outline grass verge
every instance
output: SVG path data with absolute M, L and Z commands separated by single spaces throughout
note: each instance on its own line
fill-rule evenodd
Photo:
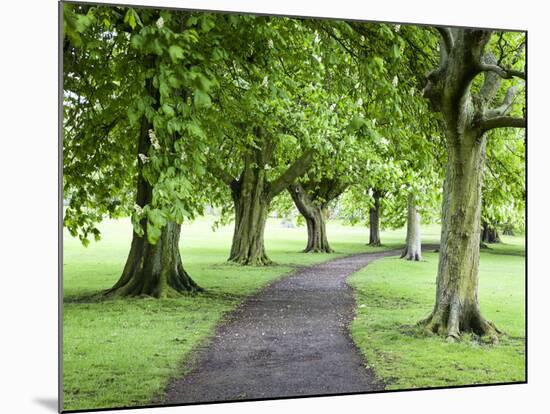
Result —
M 386 383 L 388 389 L 407 389 L 525 381 L 525 258 L 523 238 L 504 237 L 504 244 L 494 245 L 481 253 L 479 298 L 482 314 L 506 333 L 497 346 L 486 345 L 469 336 L 458 343 L 447 343 L 439 337 L 425 337 L 411 326 L 429 314 L 434 302 L 438 255 L 434 253 L 425 253 L 423 262 L 411 262 L 392 257 L 379 260 L 352 276 L 348 281 L 354 289 L 358 308 L 356 317 L 350 328 L 352 337 L 371 367 L 379 378 Z
M 69 410 L 144 405 L 160 395 L 171 377 L 182 374 L 181 369 L 192 356 L 195 348 L 206 343 L 225 314 L 233 309 L 247 297 L 271 282 L 289 273 L 297 266 L 309 265 L 347 254 L 385 249 L 401 244 L 404 237 L 403 231 L 382 232 L 384 247 L 373 249 L 365 245 L 368 234 L 364 227 L 351 227 L 329 222 L 328 231 L 335 254 L 304 254 L 299 251 L 305 247 L 306 228 L 282 228 L 278 220 L 269 220 L 266 229 L 266 250 L 277 265 L 260 268 L 242 267 L 226 263 L 231 239 L 232 226 L 222 227 L 214 233 L 211 228 L 212 219 L 203 219 L 182 227 L 181 248 L 184 265 L 196 282 L 207 290 L 204 294 L 173 299 L 120 299 L 99 301 L 85 300 L 91 295 L 112 286 L 120 276 L 130 244 L 131 226 L 128 220 L 108 221 L 102 225 L 102 240 L 85 248 L 67 234 L 64 240 L 64 321 L 63 359 L 64 409 Z M 438 229 L 434 226 L 432 238 L 437 237 Z

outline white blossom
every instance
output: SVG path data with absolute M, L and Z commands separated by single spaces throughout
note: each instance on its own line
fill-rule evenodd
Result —
M 396 24 L 395 26 L 394 24 L 394 28 L 395 32 L 399 32 L 400 30 L 401 25 L 400 24 Z
M 156 21 L 156 25 L 158 29 L 161 29 L 164 25 L 164 20 L 162 16 Z
M 268 77 L 267 75 L 263 78 L 261 86 L 263 87 L 267 87 L 268 85 Z
M 268 48 L 273 49 L 274 47 L 274 43 L 272 39 L 268 39 Z
M 148 133 L 152 145 L 155 150 L 159 150 L 160 148 L 160 144 L 157 137 L 152 129 L 149 129 Z
M 334 110 L 336 106 L 336 104 L 334 103 L 332 104 L 331 104 L 329 108 L 331 110 L 329 111 L 334 111 Z
M 138 155 L 140 159 L 143 164 L 147 163 L 149 160 L 149 158 L 144 154 L 141 153 L 139 154 Z
M 140 205 L 136 204 L 134 204 L 134 212 L 135 210 L 136 214 L 141 215 L 143 214 L 143 209 Z
M 359 106 L 362 106 L 363 104 L 363 99 L 361 98 L 359 98 L 357 102 L 358 107 Z
M 398 77 L 397 75 L 395 76 L 394 77 L 392 81 L 392 85 L 395 87 L 397 87 L 398 83 Z

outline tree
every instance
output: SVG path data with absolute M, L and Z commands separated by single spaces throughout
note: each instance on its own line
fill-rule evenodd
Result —
M 421 246 L 420 223 L 420 215 L 417 210 L 414 194 L 410 193 L 408 197 L 407 214 L 406 246 L 402 253 L 401 258 L 406 258 L 407 260 L 420 261 L 421 259 Z
M 99 230 L 94 226 L 106 215 L 113 217 L 131 213 L 134 227 L 130 252 L 120 280 L 106 293 L 110 295 L 167 297 L 200 290 L 183 268 L 179 249 L 180 223 L 187 217 L 191 218 L 202 209 L 200 182 L 204 171 L 202 134 L 193 118 L 208 102 L 208 92 L 215 83 L 211 78 L 204 62 L 214 61 L 212 42 L 218 37 L 211 30 L 214 25 L 213 15 L 202 14 L 198 17 L 186 12 L 65 4 L 64 9 L 65 33 L 64 47 L 65 137 L 64 190 L 69 200 L 64 222 L 73 235 L 79 234 L 85 244 L 89 233 L 99 238 Z
M 333 252 L 328 241 L 325 222 L 328 214 L 328 204 L 335 199 L 345 190 L 346 186 L 336 179 L 332 179 L 325 178 L 318 182 L 312 181 L 302 184 L 298 182 L 289 186 L 288 190 L 298 210 L 306 220 L 308 238 L 306 247 L 303 252 L 312 253 L 329 253 Z
M 432 110 L 441 114 L 444 124 L 444 134 L 447 146 L 447 166 L 444 187 L 443 216 L 435 306 L 430 316 L 421 322 L 427 332 L 434 332 L 444 335 L 450 340 L 458 340 L 462 332 L 471 331 L 479 335 L 488 335 L 497 340 L 498 329 L 481 315 L 478 300 L 478 279 L 481 195 L 485 156 L 487 133 L 495 128 L 524 128 L 526 123 L 519 107 L 524 100 L 519 93 L 520 83 L 508 82 L 506 93 L 500 93 L 502 79 L 526 78 L 523 71 L 507 65 L 504 56 L 497 60 L 488 45 L 494 32 L 487 30 L 438 28 L 441 39 L 439 66 L 429 74 L 424 94 L 430 103 Z M 516 46 L 521 41 L 522 35 L 510 34 Z M 501 98 L 500 105 L 492 107 L 495 98 Z M 521 65 L 524 59 L 518 59 L 517 65 Z M 479 74 L 485 74 L 481 84 Z
M 214 101 L 214 107 L 204 118 L 211 135 L 217 139 L 216 150 L 209 153 L 209 172 L 230 189 L 235 225 L 229 260 L 244 265 L 265 265 L 271 263 L 264 248 L 264 231 L 267 215 L 273 199 L 292 184 L 309 169 L 314 157 L 326 150 L 329 110 L 323 105 L 324 91 L 319 85 L 322 68 L 319 56 L 320 46 L 314 33 L 306 28 L 299 20 L 245 16 L 233 19 L 232 29 L 228 36 L 235 48 L 219 68 L 222 85 Z

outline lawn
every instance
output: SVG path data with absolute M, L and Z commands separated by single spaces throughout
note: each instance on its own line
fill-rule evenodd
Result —
M 148 404 L 161 393 L 170 377 L 181 374 L 183 363 L 192 357 L 192 350 L 206 343 L 225 314 L 236 307 L 244 298 L 291 271 L 296 267 L 315 263 L 346 254 L 376 250 L 365 245 L 369 235 L 366 228 L 344 226 L 338 223 L 328 223 L 328 234 L 335 254 L 321 255 L 300 253 L 306 242 L 305 227 L 283 228 L 279 220 L 269 219 L 266 229 L 266 247 L 268 254 L 277 264 L 263 268 L 246 268 L 226 263 L 231 240 L 232 226 L 221 227 L 216 232 L 212 231 L 213 218 L 204 218 L 193 223 L 184 225 L 182 231 L 181 249 L 184 265 L 196 282 L 207 290 L 204 294 L 173 299 L 90 300 L 86 297 L 113 286 L 122 271 L 131 240 L 131 226 L 128 220 L 108 221 L 101 226 L 103 240 L 86 248 L 68 234 L 64 234 L 64 353 L 64 410 L 102 408 Z M 383 249 L 403 244 L 404 230 L 382 232 Z M 434 243 L 440 234 L 436 225 L 425 229 L 426 237 Z
M 503 244 L 491 245 L 489 250 L 482 250 L 480 262 L 480 275 L 479 298 L 482 313 L 505 332 L 498 345 L 492 346 L 467 335 L 460 343 L 447 343 L 439 337 L 427 337 L 420 334 L 412 325 L 429 314 L 435 300 L 435 279 L 438 257 L 436 253 L 426 253 L 422 262 L 408 262 L 395 257 L 386 258 L 373 263 L 350 278 L 349 283 L 354 288 L 358 306 L 356 317 L 351 326 L 352 337 L 378 377 L 386 383 L 388 389 L 404 389 L 525 381 L 525 263 L 524 240 L 519 237 L 503 237 Z

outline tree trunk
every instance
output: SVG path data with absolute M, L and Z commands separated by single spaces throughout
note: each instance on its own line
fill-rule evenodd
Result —
M 326 206 L 323 204 L 319 205 L 315 204 L 311 198 L 300 184 L 294 184 L 289 187 L 289 192 L 297 208 L 305 219 L 307 226 L 308 239 L 306 247 L 302 252 L 321 253 L 329 253 L 333 252 L 328 242 L 326 231 L 325 216 L 326 218 Z
M 108 295 L 137 296 L 145 295 L 160 298 L 172 296 L 187 292 L 196 292 L 202 290 L 190 277 L 184 269 L 179 251 L 180 225 L 172 222 L 167 223 L 161 231 L 161 235 L 156 244 L 152 245 L 147 241 L 146 226 L 146 219 L 141 223 L 145 234 L 141 236 L 134 232 L 130 251 L 122 274 L 117 283 L 105 293 Z M 142 164 L 138 159 L 138 170 L 136 202 L 141 208 L 152 201 L 152 188 L 142 175 Z M 143 118 L 141 126 L 138 153 L 147 154 L 150 145 L 148 131 L 153 127 Z
M 244 265 L 267 265 L 273 262 L 266 255 L 264 244 L 264 231 L 271 200 L 266 191 L 265 175 L 265 171 L 259 168 L 247 167 L 244 172 L 242 180 L 233 182 L 231 188 L 235 211 L 235 224 L 232 245 L 229 260 Z
M 480 335 L 489 335 L 496 341 L 497 330 L 494 325 L 483 318 L 480 312 L 478 300 L 478 276 L 480 233 L 481 190 L 485 152 L 485 137 L 460 135 L 448 140 L 448 161 L 444 186 L 443 215 L 436 295 L 436 302 L 431 315 L 422 322 L 426 331 L 444 335 L 450 340 L 458 340 L 461 332 L 470 331 Z M 457 134 L 452 131 L 447 131 L 448 135 Z
M 485 222 L 484 222 L 482 227 L 481 236 L 481 241 L 485 243 L 499 243 L 501 242 L 497 229 L 489 224 Z
M 209 166 L 212 174 L 230 187 L 235 209 L 235 226 L 229 260 L 244 265 L 266 265 L 272 263 L 266 254 L 264 244 L 264 231 L 270 204 L 274 197 L 291 185 L 295 179 L 304 174 L 312 163 L 314 151 L 310 149 L 305 150 L 286 170 L 275 179 L 270 182 L 267 176 L 267 167 L 276 148 L 277 141 L 272 139 L 262 128 L 256 126 L 254 130 L 255 136 L 255 145 L 244 156 L 244 166 L 238 179 L 227 171 L 213 163 Z
M 373 195 L 374 201 L 374 206 L 370 208 L 369 213 L 369 241 L 368 245 L 373 246 L 381 246 L 380 233 L 380 202 L 381 196 L 378 191 L 374 191 Z
M 202 291 L 184 270 L 179 250 L 179 240 L 181 226 L 170 221 L 162 230 L 161 236 L 155 245 L 150 244 L 145 237 L 141 237 L 134 233 L 129 255 L 121 277 L 117 283 L 106 293 L 110 295 L 135 296 L 147 295 L 159 298 L 174 297 L 182 293 Z
M 408 197 L 408 207 L 407 225 L 406 246 L 400 258 L 406 258 L 407 260 L 418 261 L 422 260 L 421 253 L 421 245 L 420 222 L 420 215 L 417 211 L 414 196 L 411 192 Z

